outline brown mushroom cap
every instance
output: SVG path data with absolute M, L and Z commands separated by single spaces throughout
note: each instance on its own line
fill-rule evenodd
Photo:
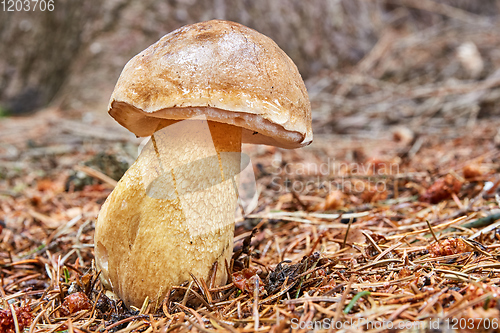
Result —
M 176 121 L 202 115 L 206 116 L 208 120 L 236 125 L 243 128 L 242 143 L 268 144 L 286 148 L 297 148 L 312 143 L 311 110 L 306 88 L 297 68 L 289 57 L 269 38 L 248 27 L 230 21 L 212 20 L 182 27 L 164 36 L 157 42 L 130 60 L 123 69 L 110 100 L 109 113 L 122 125 L 138 136 L 149 136 L 159 129 Z

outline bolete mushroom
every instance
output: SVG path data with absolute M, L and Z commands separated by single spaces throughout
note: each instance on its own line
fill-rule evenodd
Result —
M 190 274 L 202 279 L 208 280 L 213 263 L 217 262 L 216 281 L 220 285 L 227 280 L 226 263 L 230 262 L 233 247 L 236 194 L 232 178 L 240 167 L 241 143 L 267 144 L 285 148 L 297 148 L 310 144 L 312 140 L 310 105 L 304 83 L 294 63 L 272 40 L 256 31 L 234 22 L 214 20 L 182 27 L 168 34 L 129 61 L 123 69 L 109 103 L 109 113 L 115 120 L 138 136 L 152 136 L 149 144 L 119 182 L 102 207 L 97 220 L 95 234 L 95 250 L 96 262 L 103 283 L 128 305 L 141 306 L 146 297 L 153 301 L 164 296 L 169 288 L 191 279 Z

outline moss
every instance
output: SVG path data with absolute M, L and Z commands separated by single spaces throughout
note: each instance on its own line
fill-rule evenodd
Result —
M 10 114 L 8 110 L 4 107 L 1 104 L 0 106 L 0 119 L 3 118 L 8 117 Z

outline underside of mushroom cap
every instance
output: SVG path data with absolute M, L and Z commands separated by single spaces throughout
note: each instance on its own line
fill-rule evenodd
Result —
M 130 60 L 123 70 L 110 100 L 109 113 L 122 125 L 138 136 L 150 136 L 157 128 L 166 126 L 176 121 L 204 114 L 208 120 L 236 125 L 243 128 L 243 142 L 275 145 L 284 148 L 297 148 L 312 143 L 311 111 L 306 89 L 298 70 L 290 58 L 270 39 L 254 30 L 233 22 L 214 20 L 183 27 L 166 35 L 157 42 Z

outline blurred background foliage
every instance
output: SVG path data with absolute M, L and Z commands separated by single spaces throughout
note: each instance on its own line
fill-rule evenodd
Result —
M 500 9 L 500 0 L 241 0 L 148 0 L 142 1 L 120 0 L 88 0 L 84 1 L 56 0 L 54 12 L 0 12 L 0 108 L 12 115 L 24 114 L 51 104 L 72 110 L 104 109 L 120 71 L 129 59 L 165 34 L 185 24 L 216 18 L 237 21 L 271 37 L 294 60 L 307 83 L 314 106 L 323 122 L 332 121 L 331 112 L 335 107 L 349 115 L 368 108 L 370 103 L 348 102 L 351 97 L 373 95 L 376 89 L 387 91 L 386 82 L 393 94 L 399 90 L 398 85 L 407 84 L 400 89 L 450 80 L 482 80 L 500 68 L 500 31 L 497 19 Z M 464 43 L 480 54 L 480 64 L 469 64 L 475 59 L 463 61 L 457 54 Z M 405 107 L 423 103 L 420 95 L 406 103 L 386 106 L 396 110 L 396 118 L 405 117 Z

